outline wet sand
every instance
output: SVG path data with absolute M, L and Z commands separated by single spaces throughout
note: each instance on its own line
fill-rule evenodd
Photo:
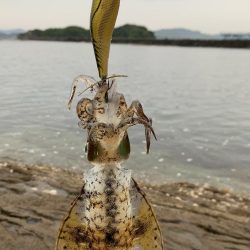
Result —
M 188 183 L 175 183 L 159 186 L 145 186 L 140 183 L 153 205 L 161 226 L 166 250 L 250 250 L 250 197 L 232 193 L 227 190 L 223 190 L 204 185 L 199 186 Z M 82 187 L 82 174 L 45 166 L 29 165 L 11 161 L 9 162 L 0 162 L 0 249 L 6 250 L 23 249 L 32 249 L 41 250 L 54 249 L 57 233 L 61 222 L 69 208 L 71 203 Z

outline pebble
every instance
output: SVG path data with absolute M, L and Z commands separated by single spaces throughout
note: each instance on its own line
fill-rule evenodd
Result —
M 57 190 L 53 189 L 50 190 L 46 189 L 42 191 L 44 192 L 42 193 L 46 193 L 52 195 L 57 195 L 58 191 L 57 193 Z

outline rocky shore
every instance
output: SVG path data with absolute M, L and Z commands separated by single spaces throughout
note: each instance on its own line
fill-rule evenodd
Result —
M 164 238 L 165 250 L 250 250 L 250 197 L 234 194 L 226 190 L 220 190 L 207 186 L 198 186 L 188 183 L 173 183 L 161 186 L 144 186 L 143 188 L 153 205 L 160 223 Z M 82 182 L 81 173 L 74 172 L 43 166 L 30 166 L 15 162 L 0 162 L 0 249 L 4 250 L 25 249 L 47 250 L 54 249 L 55 242 L 60 224 L 69 208 L 72 201 L 81 188 Z

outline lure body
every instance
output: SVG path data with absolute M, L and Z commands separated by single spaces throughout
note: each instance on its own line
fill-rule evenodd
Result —
M 112 39 L 112 35 L 116 20 L 118 13 L 120 2 L 120 0 L 93 0 L 90 21 L 90 28 L 92 40 L 98 69 L 100 78 L 105 79 L 108 73 L 108 63 L 110 48 L 110 44 Z

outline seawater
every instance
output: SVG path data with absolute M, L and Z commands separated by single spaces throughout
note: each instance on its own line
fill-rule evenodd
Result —
M 205 183 L 249 193 L 250 187 L 250 49 L 189 48 L 158 46 L 124 45 L 113 44 L 111 49 L 109 70 L 110 74 L 127 74 L 128 78 L 118 80 L 118 90 L 125 94 L 128 103 L 137 98 L 142 102 L 146 114 L 153 118 L 153 125 L 159 141 L 152 140 L 150 155 L 145 155 L 145 141 L 143 127 L 139 126 L 130 129 L 129 133 L 132 149 L 130 159 L 123 165 L 132 170 L 136 178 L 154 184 L 161 184 L 173 181 L 190 181 L 196 183 Z M 75 113 L 76 97 L 72 111 L 68 111 L 66 106 L 70 91 L 72 81 L 77 75 L 84 74 L 95 76 L 98 80 L 92 45 L 88 43 L 17 41 L 0 41 L 0 160 L 14 159 L 23 161 L 27 163 L 48 164 L 58 167 L 78 169 L 85 169 L 89 166 L 84 151 L 86 135 L 78 126 L 78 120 Z M 91 93 L 87 92 L 83 95 L 87 97 Z

